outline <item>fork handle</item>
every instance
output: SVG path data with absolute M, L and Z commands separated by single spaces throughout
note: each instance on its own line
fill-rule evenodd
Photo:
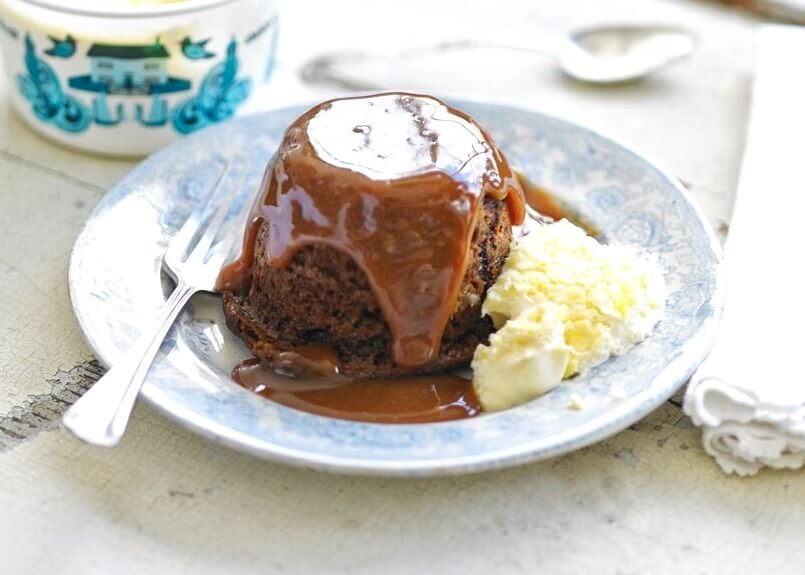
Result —
M 80 439 L 90 444 L 106 447 L 115 446 L 120 440 L 125 430 L 139 392 L 148 371 L 165 337 L 178 315 L 192 296 L 199 290 L 180 281 L 159 312 L 158 321 L 153 330 L 143 332 L 106 374 L 102 377 L 69 408 L 63 417 L 63 424 Z

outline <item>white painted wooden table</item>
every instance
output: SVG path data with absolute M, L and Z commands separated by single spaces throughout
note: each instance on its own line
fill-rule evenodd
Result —
M 107 451 L 83 446 L 58 427 L 58 416 L 100 373 L 73 320 L 67 295 L 66 270 L 70 246 L 93 205 L 133 163 L 88 157 L 53 146 L 32 134 L 2 105 L 0 112 L 0 524 L 0 573 L 148 573 L 453 572 L 652 573 L 801 572 L 805 566 L 805 473 L 776 472 L 745 479 L 724 476 L 699 447 L 699 433 L 681 413 L 678 398 L 667 403 L 648 418 L 606 442 L 562 458 L 510 470 L 462 478 L 407 481 L 331 476 L 267 463 L 209 443 L 176 426 L 143 405 L 137 408 L 129 433 L 117 450 Z M 503 32 L 560 29 L 601 21 L 669 21 L 687 24 L 701 35 L 701 48 L 693 60 L 648 83 L 595 90 L 567 81 L 538 58 L 518 58 L 504 70 L 478 74 L 458 65 L 430 84 L 418 73 L 400 71 L 400 85 L 473 92 L 566 116 L 618 138 L 665 165 L 688 183 L 718 229 L 725 230 L 742 149 L 756 22 L 712 5 L 665 0 L 568 0 L 557 2 L 377 2 L 364 8 L 355 0 L 323 3 L 286 2 L 277 82 L 283 90 L 265 96 L 265 107 L 321 96 L 294 83 L 294 66 L 324 47 L 368 46 L 375 42 L 424 42 L 435 35 L 456 36 L 464 30 Z M 2 93 L 14 88 L 0 83 Z

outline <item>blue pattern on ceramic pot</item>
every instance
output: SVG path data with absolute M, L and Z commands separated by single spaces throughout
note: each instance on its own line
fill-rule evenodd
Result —
M 96 5 L 72 5 L 54 0 L 4 0 L 0 5 L 0 35 L 6 72 L 18 87 L 9 95 L 20 116 L 37 131 L 65 145 L 105 154 L 129 156 L 147 154 L 186 134 L 228 119 L 242 112 L 249 99 L 270 76 L 274 66 L 278 28 L 276 4 L 273 0 L 184 0 L 161 5 L 110 7 L 101 0 Z
M 184 133 L 189 133 L 234 116 L 237 107 L 250 95 L 252 83 L 250 79 L 237 77 L 238 70 L 237 43 L 233 38 L 227 47 L 225 60 L 213 68 L 204 79 L 196 96 L 180 104 L 175 111 L 173 117 L 173 124 L 177 131 Z
M 42 122 L 50 123 L 67 132 L 80 132 L 86 129 L 92 120 L 89 111 L 78 99 L 64 93 L 59 78 L 50 66 L 36 54 L 36 47 L 29 34 L 25 36 L 25 53 L 24 58 L 26 73 L 17 75 L 17 87 L 22 96 L 31 103 L 31 109 L 34 115 Z
M 118 103 L 112 112 L 108 103 L 108 95 L 150 95 L 151 99 L 146 113 L 144 104 L 139 102 L 134 105 L 135 113 L 132 117 L 143 126 L 156 127 L 166 125 L 168 117 L 168 104 L 163 95 L 189 90 L 192 84 L 189 79 L 168 76 L 166 62 L 171 55 L 164 45 L 158 40 L 152 44 L 142 45 L 127 45 L 93 44 L 86 53 L 91 63 L 91 72 L 87 75 L 76 76 L 69 79 L 69 84 L 73 89 L 90 93 L 96 123 L 106 126 L 113 126 L 127 119 L 124 103 Z
M 215 54 L 207 50 L 206 45 L 209 42 L 210 38 L 201 41 L 193 42 L 188 35 L 181 42 L 182 53 L 188 58 L 192 60 L 212 58 Z
M 76 48 L 75 39 L 69 34 L 62 40 L 49 35 L 49 39 L 53 42 L 53 46 L 49 49 L 45 50 L 45 54 L 56 57 L 65 58 L 71 58 L 75 53 Z

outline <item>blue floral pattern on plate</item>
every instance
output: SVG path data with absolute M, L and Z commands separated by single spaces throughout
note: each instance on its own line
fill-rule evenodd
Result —
M 628 243 L 658 254 L 669 290 L 666 317 L 647 341 L 530 403 L 505 411 L 456 422 L 410 425 L 379 425 L 328 419 L 279 406 L 239 387 L 229 377 L 230 368 L 246 353 L 241 343 L 226 330 L 218 300 L 211 295 L 197 298 L 172 331 L 150 373 L 141 395 L 168 416 L 212 439 L 260 456 L 323 470 L 372 474 L 406 475 L 459 474 L 546 458 L 580 448 L 615 433 L 652 411 L 683 384 L 711 347 L 723 301 L 723 278 L 720 249 L 712 231 L 685 190 L 676 181 L 633 152 L 593 132 L 553 117 L 497 105 L 452 101 L 488 128 L 514 165 L 555 194 L 595 228 L 606 241 Z M 96 208 L 75 245 L 70 270 L 70 287 L 74 310 L 90 345 L 105 363 L 113 362 L 164 301 L 167 281 L 160 272 L 160 260 L 169 239 L 215 179 L 232 152 L 249 168 L 242 202 L 259 183 L 265 165 L 287 125 L 305 109 L 296 107 L 226 123 L 188 137 L 144 161 L 105 196 Z M 585 409 L 570 410 L 571 393 L 579 397 Z

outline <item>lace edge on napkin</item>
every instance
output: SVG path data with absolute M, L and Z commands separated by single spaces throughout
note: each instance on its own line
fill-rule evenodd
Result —
M 725 472 L 744 476 L 754 474 L 764 467 L 796 469 L 805 465 L 805 405 L 785 406 L 764 401 L 751 391 L 737 388 L 714 376 L 703 375 L 691 381 L 684 403 L 684 411 L 696 424 L 703 427 L 703 447 L 717 462 Z

